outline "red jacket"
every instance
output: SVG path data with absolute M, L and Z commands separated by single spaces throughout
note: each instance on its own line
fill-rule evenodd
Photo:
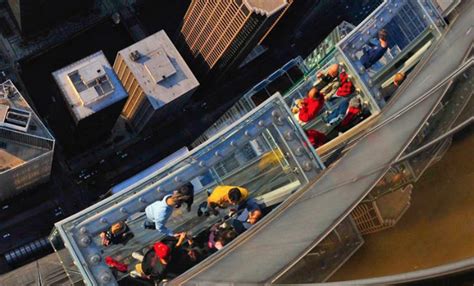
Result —
M 350 81 L 346 72 L 343 72 L 339 74 L 340 86 L 336 92 L 336 96 L 343 97 L 345 97 L 353 93 L 355 89 L 355 88 L 352 82 Z
M 106 256 L 105 258 L 105 262 L 109 267 L 114 268 L 121 272 L 127 272 L 128 268 L 129 267 L 125 264 L 121 263 L 117 261 L 111 257 L 110 256 Z
M 302 106 L 299 111 L 299 119 L 303 122 L 307 122 L 315 118 L 320 110 L 323 108 L 325 100 L 324 101 L 324 97 L 325 96 L 320 93 L 319 93 L 316 99 L 308 97 L 305 98 L 302 103 Z
M 310 129 L 305 131 L 306 135 L 307 135 L 309 140 L 311 144 L 314 148 L 317 148 L 321 146 L 327 142 L 327 137 L 322 133 L 314 129 Z
M 352 107 L 349 107 L 344 118 L 343 119 L 340 124 L 341 127 L 344 127 L 351 123 L 352 120 L 362 112 L 362 111 L 359 107 L 355 107 L 351 106 Z

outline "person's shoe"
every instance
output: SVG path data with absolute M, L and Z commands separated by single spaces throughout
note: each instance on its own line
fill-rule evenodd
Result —
M 146 229 L 155 229 L 155 227 L 153 225 L 149 224 L 145 221 L 143 224 L 143 227 Z
M 141 253 L 137 252 L 132 252 L 131 256 L 135 259 L 139 261 L 142 261 L 144 257 L 143 256 Z

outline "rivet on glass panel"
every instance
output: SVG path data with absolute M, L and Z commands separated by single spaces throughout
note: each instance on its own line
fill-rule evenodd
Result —
M 90 264 L 95 265 L 99 263 L 101 259 L 101 256 L 97 254 L 94 254 L 90 256 L 89 259 Z
M 181 182 L 182 181 L 180 177 L 178 176 L 177 175 L 174 179 L 174 182 L 177 183 Z
M 85 235 L 86 236 L 82 236 L 79 241 L 81 245 L 81 246 L 85 247 L 89 246 L 90 242 L 91 242 L 91 238 L 89 236 Z
M 281 113 L 277 110 L 273 110 L 271 114 L 274 118 L 277 118 L 281 116 Z
M 147 202 L 145 198 L 143 197 L 141 197 L 137 200 L 141 203 L 146 204 Z
M 284 121 L 282 116 L 278 116 L 280 117 L 275 118 L 275 123 L 280 126 L 284 125 Z
M 235 148 L 236 147 L 239 145 L 234 141 L 232 140 L 229 145 Z
M 214 155 L 217 157 L 222 157 L 222 153 L 218 150 L 216 151 L 215 151 Z
M 157 192 L 162 192 L 163 191 L 161 186 L 158 186 L 156 189 Z
M 199 164 L 200 167 L 204 168 L 208 167 L 207 166 L 206 162 L 202 161 L 200 161 Z
M 294 132 L 290 130 L 286 131 L 284 134 L 284 138 L 288 141 L 290 141 L 294 139 Z
M 108 223 L 107 219 L 105 217 L 101 217 L 103 218 L 100 218 L 100 222 L 105 224 Z
M 313 167 L 313 163 L 310 161 L 305 161 L 303 164 L 303 170 L 307 172 L 311 171 Z
M 264 120 L 260 120 L 258 123 L 258 126 L 263 127 L 265 126 L 265 121 Z
M 121 213 L 127 214 L 128 212 L 126 208 L 125 207 L 121 207 L 120 210 Z
M 100 280 L 105 283 L 107 283 L 111 281 L 112 280 L 112 276 L 110 272 L 106 271 L 104 271 L 104 272 L 100 274 Z
M 304 148 L 301 146 L 300 146 L 296 148 L 295 151 L 295 155 L 298 156 L 302 156 L 304 153 Z
M 86 234 L 87 232 L 87 228 L 85 227 L 81 227 L 79 231 L 81 234 Z
M 382 95 L 383 94 L 379 91 L 377 91 L 376 94 L 377 99 L 380 99 Z

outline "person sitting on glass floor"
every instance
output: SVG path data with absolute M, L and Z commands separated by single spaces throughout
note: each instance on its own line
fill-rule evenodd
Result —
M 332 101 L 337 98 L 346 98 L 353 94 L 355 90 L 355 87 L 352 81 L 350 76 L 344 71 L 339 74 L 339 86 L 335 94 L 330 94 L 326 96 L 325 100 Z
M 107 231 L 101 232 L 99 236 L 100 236 L 102 245 L 107 247 L 111 244 L 121 244 L 119 243 L 125 244 L 127 243 L 129 239 L 133 237 L 133 233 L 131 233 L 129 228 L 127 224 L 124 222 L 120 221 L 112 225 Z
M 381 89 L 381 96 L 385 101 L 389 101 L 400 85 L 401 85 L 405 78 L 405 74 L 402 72 L 397 72 L 393 78 L 393 82 L 391 83 L 387 86 Z
M 175 192 L 172 194 L 167 195 L 161 200 L 159 200 L 151 204 L 145 208 L 146 219 L 144 223 L 144 228 L 149 229 L 155 229 L 159 231 L 163 235 L 169 236 L 180 235 L 174 233 L 169 229 L 165 225 L 172 213 L 174 209 L 180 208 L 182 204 L 189 201 L 189 196 Z
M 381 29 L 378 33 L 378 40 L 376 44 L 369 41 L 368 45 L 365 46 L 363 50 L 364 53 L 360 59 L 360 61 L 366 70 L 370 68 L 383 57 L 389 46 L 388 38 L 388 34 L 385 29 Z
M 321 110 L 323 108 L 325 100 L 324 99 L 324 94 L 320 93 L 317 87 L 312 87 L 308 92 L 306 97 L 303 100 L 295 100 L 296 106 L 292 108 L 292 113 L 297 114 L 298 120 L 305 123 L 315 118 Z
M 217 186 L 208 197 L 207 202 L 203 202 L 200 206 L 198 210 L 198 217 L 205 213 L 206 217 L 211 211 L 214 215 L 218 215 L 217 207 L 224 209 L 232 205 L 238 205 L 243 202 L 247 199 L 249 193 L 247 189 L 242 187 L 232 186 Z
M 357 115 L 360 110 L 361 106 L 361 102 L 359 97 L 353 97 L 355 98 L 345 100 L 340 103 L 337 108 L 336 108 L 325 117 L 324 119 L 327 125 L 332 126 L 336 126 L 340 124 L 345 118 L 350 118 L 345 121 L 349 121 L 356 115 Z M 357 114 L 353 114 L 356 112 L 357 110 Z
M 316 75 L 316 81 L 313 86 L 317 88 L 319 90 L 324 93 L 328 93 L 333 89 L 338 87 L 338 81 L 337 81 L 339 73 L 339 64 L 335 63 L 337 64 L 333 64 L 327 69 L 326 73 L 322 72 L 318 72 Z
M 262 211 L 259 204 L 253 199 L 248 199 L 245 203 L 241 205 L 240 209 L 237 211 L 237 215 L 235 219 L 233 219 L 231 223 L 233 227 L 239 234 L 243 232 L 259 221 L 263 215 Z
M 309 141 L 313 147 L 313 148 L 317 149 L 319 147 L 323 145 L 327 142 L 327 138 L 325 134 L 315 129 L 309 129 L 304 131 L 307 136 Z
M 209 254 L 211 254 L 221 249 L 226 245 L 229 243 L 238 236 L 238 233 L 232 228 L 224 228 L 224 229 L 215 227 L 217 228 L 211 228 L 211 229 L 207 246 L 209 250 Z
M 130 272 L 131 277 L 146 279 L 152 279 L 156 281 L 160 281 L 167 278 L 175 277 L 196 264 L 198 260 L 198 256 L 194 250 L 184 246 L 183 244 L 187 237 L 186 233 L 182 232 L 178 237 L 166 237 L 158 242 L 154 243 L 152 248 L 147 251 L 144 256 L 139 252 L 133 252 L 132 257 L 139 261 L 134 270 Z M 191 240 L 188 239 L 188 245 L 192 244 Z
M 140 262 L 135 265 L 135 270 L 130 272 L 131 277 L 136 278 L 140 278 L 146 280 L 151 280 L 157 283 L 161 282 L 162 280 L 166 279 L 167 275 L 168 263 L 171 258 L 172 248 L 168 245 L 160 241 L 155 243 L 144 255 L 138 252 L 133 252 L 131 256 Z

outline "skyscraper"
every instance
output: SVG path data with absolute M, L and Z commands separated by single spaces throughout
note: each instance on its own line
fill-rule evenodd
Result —
M 204 77 L 210 70 L 223 72 L 239 64 L 254 47 L 265 38 L 292 3 L 292 0 L 237 0 L 221 1 L 193 0 L 184 18 L 179 40 L 184 54 L 193 60 L 190 64 L 196 73 Z
M 86 142 L 92 142 L 99 138 L 111 130 L 117 119 L 125 103 L 128 96 L 117 76 L 102 51 L 100 51 L 60 69 L 52 73 L 53 77 L 57 83 L 67 107 L 74 121 L 75 125 L 76 138 L 80 138 Z
M 53 137 L 18 91 L 11 81 L 7 81 L 0 85 L 0 201 L 18 194 L 21 191 L 48 180 L 51 172 L 55 141 Z
M 199 85 L 199 83 L 165 32 L 160 31 L 118 52 L 115 62 L 113 67 L 129 96 L 121 114 L 128 120 L 130 125 L 136 132 L 140 132 L 148 126 L 164 120 L 167 116 L 180 110 Z

